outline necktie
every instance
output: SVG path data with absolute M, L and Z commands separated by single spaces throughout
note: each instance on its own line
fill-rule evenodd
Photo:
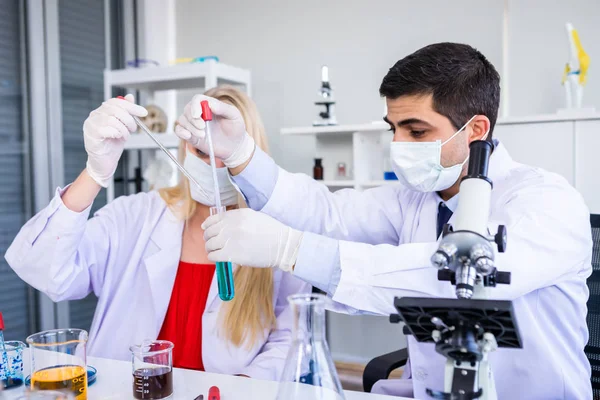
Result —
M 437 227 L 437 234 L 436 238 L 439 238 L 444 226 L 449 220 L 453 214 L 452 210 L 449 209 L 444 202 L 440 202 L 438 206 Z

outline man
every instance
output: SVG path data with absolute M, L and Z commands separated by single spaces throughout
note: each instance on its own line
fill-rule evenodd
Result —
M 470 141 L 489 140 L 495 145 L 489 164 L 489 178 L 494 182 L 489 220 L 490 232 L 502 223 L 508 230 L 508 250 L 496 257 L 498 269 L 512 272 L 512 283 L 491 289 L 492 298 L 513 300 L 523 342 L 523 350 L 499 349 L 490 355 L 499 399 L 591 399 L 590 367 L 583 350 L 589 338 L 585 319 L 588 294 L 586 279 L 591 273 L 591 239 L 589 213 L 580 195 L 560 176 L 514 162 L 500 142 L 492 138 L 500 100 L 499 74 L 481 53 L 467 45 L 442 43 L 425 47 L 397 62 L 383 79 L 379 93 L 386 98 L 388 112 L 386 119 L 395 135 L 389 152 L 401 185 L 376 188 L 362 192 L 348 190 L 330 193 L 326 187 L 304 175 L 287 173 L 249 141 L 238 113 L 210 99 L 214 114 L 219 116 L 211 131 L 217 156 L 223 159 L 252 210 L 236 210 L 209 219 L 203 224 L 209 258 L 258 267 L 280 267 L 330 294 L 340 312 L 393 313 L 393 296 L 425 296 L 455 298 L 453 285 L 437 280 L 437 271 L 429 264 L 443 225 L 449 220 L 458 202 L 460 179 L 466 172 Z M 420 344 L 408 337 L 414 392 L 416 398 L 426 398 L 425 389 L 443 390 L 445 358 L 435 352 L 433 344 Z M 193 99 L 178 121 L 177 134 L 207 152 L 198 98 Z

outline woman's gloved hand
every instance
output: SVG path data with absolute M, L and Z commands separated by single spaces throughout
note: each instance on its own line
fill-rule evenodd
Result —
M 83 125 L 84 143 L 88 157 L 86 168 L 89 175 L 101 186 L 107 187 L 117 167 L 120 158 L 123 152 L 125 142 L 129 137 L 131 133 L 137 131 L 137 126 L 132 116 L 144 117 L 148 114 L 145 108 L 134 103 L 134 96 L 130 94 L 123 99 L 113 98 L 103 102 L 101 106 L 90 113 Z
M 249 209 L 237 209 L 209 217 L 203 224 L 205 244 L 209 260 L 214 262 L 221 261 L 228 261 L 240 265 L 254 267 L 277 267 L 285 271 L 291 271 L 295 265 L 298 254 L 298 250 L 303 236 L 302 232 L 292 229 L 271 217 L 265 214 Z
M 243 117 L 237 108 L 214 98 L 202 95 L 196 95 L 185 107 L 182 115 L 178 118 L 175 130 L 176 135 L 182 139 L 187 141 L 205 154 L 209 154 L 208 143 L 206 139 L 206 124 L 202 117 L 201 101 L 207 100 L 214 119 L 210 123 L 210 130 L 215 156 L 223 161 L 226 167 L 233 168 L 240 166 L 250 159 L 254 151 L 255 143 L 251 136 L 247 134 Z

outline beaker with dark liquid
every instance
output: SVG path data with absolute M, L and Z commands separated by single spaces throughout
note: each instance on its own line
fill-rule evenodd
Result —
M 174 346 L 172 342 L 161 340 L 147 341 L 139 345 L 134 345 L 129 348 L 132 354 L 133 396 L 137 399 L 162 399 L 170 397 L 173 393 L 172 351 Z
M 86 355 L 86 346 L 88 335 L 86 331 L 78 329 L 56 329 L 42 332 L 29 336 L 26 340 L 30 348 L 31 366 L 31 390 L 35 391 L 56 390 L 70 392 L 76 400 L 87 400 L 87 378 Z

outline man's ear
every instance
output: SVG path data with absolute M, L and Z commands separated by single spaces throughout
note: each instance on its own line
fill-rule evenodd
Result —
M 482 115 L 478 115 L 471 121 L 470 125 L 472 129 L 470 134 L 469 141 L 470 142 L 477 140 L 486 140 L 486 135 L 489 131 L 491 124 L 490 120 L 486 116 Z

